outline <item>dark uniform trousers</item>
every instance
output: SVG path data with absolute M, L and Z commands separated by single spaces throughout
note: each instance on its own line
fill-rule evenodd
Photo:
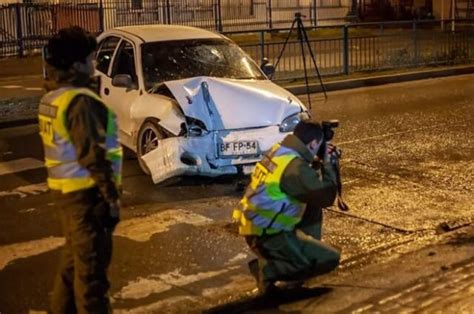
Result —
M 301 222 L 294 231 L 286 232 L 281 232 L 275 235 L 266 235 L 258 237 L 252 236 L 246 238 L 249 245 L 252 250 L 258 257 L 259 272 L 262 281 L 286 281 L 303 280 L 330 272 L 339 265 L 340 257 L 340 251 L 329 245 L 321 242 L 322 218 L 322 213 L 321 209 L 308 209 L 305 214 Z
M 112 249 L 112 235 L 113 229 L 105 227 L 108 213 L 108 206 L 99 192 L 98 188 L 94 187 L 86 190 L 64 194 L 57 192 L 52 192 L 57 209 L 61 219 L 62 227 L 66 242 L 62 255 L 59 271 L 54 286 L 51 309 L 53 313 L 111 313 L 110 303 L 108 298 L 109 282 L 107 278 L 107 269 L 111 261 Z

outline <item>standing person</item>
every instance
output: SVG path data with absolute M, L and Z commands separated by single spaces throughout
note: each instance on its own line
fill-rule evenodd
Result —
M 63 231 L 66 241 L 58 275 L 55 282 L 51 306 L 52 313 L 111 313 L 108 295 L 109 283 L 107 277 L 107 269 L 111 260 L 112 246 L 112 233 L 119 220 L 122 153 L 117 134 L 116 116 L 104 103 L 97 94 L 89 88 L 94 70 L 94 55 L 97 44 L 95 38 L 77 26 L 60 30 L 50 41 L 45 48 L 46 73 L 49 78 L 45 85 L 49 92 L 41 99 L 39 107 L 39 126 L 44 148 L 46 166 L 48 174 L 47 183 L 55 202 L 57 211 L 61 219 Z
M 250 184 L 238 206 L 233 210 L 233 219 L 239 223 L 239 234 L 245 237 L 249 246 L 258 257 L 249 263 L 250 272 L 255 276 L 260 293 L 264 294 L 276 291 L 275 281 L 298 281 L 329 272 L 338 266 L 341 253 L 336 249 L 321 242 L 322 208 L 332 206 L 337 194 L 337 189 L 335 173 L 331 164 L 331 158 L 337 158 L 331 146 L 325 154 L 320 170 L 313 169 L 312 164 L 323 141 L 323 130 L 319 123 L 304 120 L 297 125 L 292 135 L 288 135 L 282 142 L 275 145 L 271 149 L 256 166 L 252 174 Z

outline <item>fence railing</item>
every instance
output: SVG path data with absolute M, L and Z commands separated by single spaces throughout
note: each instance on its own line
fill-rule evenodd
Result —
M 111 28 L 122 26 L 150 24 L 176 24 L 194 26 L 219 31 L 237 31 L 261 29 L 271 29 L 281 27 L 289 27 L 295 12 L 302 12 L 305 22 L 309 25 L 315 26 L 319 20 L 321 23 L 330 21 L 339 23 L 344 20 L 349 10 L 348 4 L 349 0 L 339 0 L 339 6 L 329 8 L 323 7 L 317 7 L 320 1 L 314 0 L 295 1 L 291 0 L 113 0 L 62 0 L 49 2 L 33 3 L 20 3 L 0 4 L 0 56 L 15 55 L 22 55 L 41 46 L 48 37 L 57 32 L 60 28 L 71 25 L 78 25 L 96 34 Z
M 453 31 L 450 21 L 413 21 L 355 24 L 351 24 L 327 27 L 319 27 L 306 29 L 310 38 L 309 42 L 316 57 L 318 67 L 323 75 L 346 75 L 357 72 L 440 65 L 450 65 L 474 62 L 474 20 L 457 20 Z M 304 73 L 303 60 L 299 40 L 295 37 L 290 39 L 285 49 L 274 77 L 275 80 L 297 79 L 303 77 Z M 273 32 L 261 31 L 253 37 L 259 38 L 259 42 L 245 43 L 240 45 L 252 58 L 259 61 L 266 57 L 274 64 L 283 47 L 285 39 L 282 33 L 277 40 Z M 306 62 L 307 68 L 314 74 L 314 68 L 309 58 L 309 52 L 305 47 Z M 240 32 L 229 32 L 228 36 L 238 39 Z
M 314 26 L 310 17 L 304 21 L 310 40 L 310 44 L 316 56 L 318 66 L 323 75 L 345 75 L 355 72 L 423 66 L 457 64 L 474 62 L 474 20 L 438 21 L 411 21 L 351 24 L 328 26 Z M 23 55 L 27 52 L 38 50 L 57 29 L 71 24 L 78 24 L 94 32 L 117 26 L 108 20 L 107 6 L 111 3 L 103 1 L 103 10 L 97 11 L 95 5 L 83 5 L 80 17 L 65 5 L 30 5 L 17 4 L 0 6 L 0 56 Z M 180 24 L 199 26 L 211 29 L 226 29 L 222 24 L 233 25 L 239 21 L 234 17 L 247 14 L 237 12 L 227 13 L 223 6 L 201 6 L 188 17 L 184 14 L 176 15 L 172 12 L 191 12 L 189 7 L 155 6 L 155 10 L 143 7 L 145 3 L 138 0 L 129 0 L 126 5 L 129 11 L 137 10 L 142 12 L 142 24 L 148 23 L 154 13 L 154 20 Z M 274 63 L 282 48 L 289 28 L 277 28 L 273 25 L 273 29 L 229 31 L 222 32 L 233 38 L 253 59 L 260 61 L 265 57 Z M 278 80 L 302 78 L 304 71 L 303 60 L 298 39 L 292 35 L 285 50 L 274 78 Z M 112 15 L 116 24 L 118 20 L 123 26 L 137 22 L 125 13 L 122 17 L 116 12 Z M 211 13 L 220 16 L 228 15 L 234 19 L 207 20 L 203 18 Z M 170 3 L 181 3 L 181 0 L 156 0 L 157 4 Z M 310 71 L 314 70 L 308 58 L 307 66 Z M 287 25 L 293 20 L 288 14 Z M 260 0 L 253 3 L 265 3 L 265 0 Z M 209 0 L 214 5 L 217 0 Z M 116 6 L 114 10 L 119 10 L 121 6 Z M 273 17 L 272 21 L 278 20 Z

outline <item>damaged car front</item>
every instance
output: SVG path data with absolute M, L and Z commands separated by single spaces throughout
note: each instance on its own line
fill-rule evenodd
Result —
M 182 40 L 144 43 L 141 48 L 141 54 L 144 81 L 148 94 L 167 98 L 171 114 L 164 114 L 157 116 L 155 122 L 161 134 L 152 146 L 138 154 L 155 183 L 180 175 L 193 175 L 216 176 L 227 174 L 249 173 L 264 152 L 290 132 L 301 119 L 308 116 L 306 109 L 302 103 L 292 94 L 268 80 L 255 63 L 233 41 L 223 38 Z

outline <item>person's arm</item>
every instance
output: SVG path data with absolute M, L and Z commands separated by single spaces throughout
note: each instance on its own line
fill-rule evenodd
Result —
M 337 195 L 337 191 L 335 175 L 334 171 L 329 163 L 323 163 L 321 171 L 321 176 L 318 171 L 311 168 L 309 164 L 302 159 L 296 158 L 288 165 L 283 174 L 280 186 L 284 192 L 300 201 L 308 204 L 308 206 L 319 208 L 329 207 L 333 204 Z
M 119 192 L 113 180 L 113 169 L 110 161 L 105 158 L 107 153 L 106 146 L 107 108 L 89 96 L 79 95 L 71 103 L 67 112 L 67 125 L 72 142 L 76 150 L 78 163 L 83 167 L 89 170 L 91 176 L 96 183 L 104 199 L 110 204 L 116 203 L 119 198 Z

